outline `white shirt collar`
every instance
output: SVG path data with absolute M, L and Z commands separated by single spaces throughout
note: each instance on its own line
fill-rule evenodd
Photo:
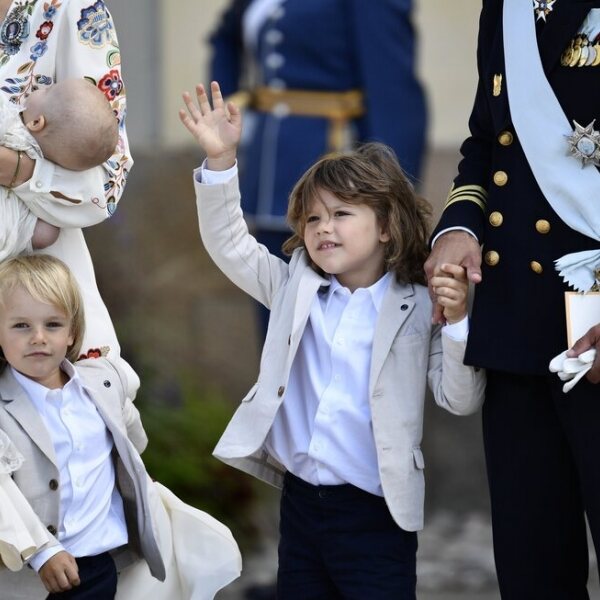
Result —
M 388 272 L 373 284 L 367 288 L 359 288 L 355 291 L 366 290 L 370 296 L 377 313 L 379 313 L 383 298 L 388 288 L 392 278 L 392 272 Z M 330 286 L 321 288 L 324 295 L 325 306 L 327 306 L 333 296 L 336 292 L 344 294 L 350 295 L 349 289 L 342 286 L 335 276 L 331 274 L 330 279 Z
M 14 377 L 24 390 L 35 406 L 37 411 L 43 416 L 46 412 L 46 401 L 48 393 L 52 391 L 51 389 L 38 383 L 19 372 L 11 366 L 11 370 Z M 68 385 L 76 381 L 80 386 L 80 377 L 72 364 L 66 358 L 60 365 L 61 370 L 69 377 Z

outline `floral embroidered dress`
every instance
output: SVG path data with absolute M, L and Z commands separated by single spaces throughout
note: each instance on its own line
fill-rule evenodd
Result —
M 83 293 L 86 316 L 86 332 L 82 348 L 85 356 L 119 356 L 119 347 L 111 320 L 97 288 L 91 259 L 80 228 L 101 222 L 113 213 L 121 195 L 132 163 L 124 123 L 126 108 L 125 92 L 120 69 L 120 51 L 112 18 L 103 0 L 13 0 L 5 18 L 0 24 L 0 93 L 21 106 L 32 91 L 68 78 L 86 78 L 104 93 L 120 123 L 118 146 L 115 153 L 104 165 L 81 172 L 70 171 L 42 158 L 37 160 L 32 178 L 14 190 L 36 216 L 62 228 L 58 241 L 44 251 L 63 260 L 75 274 Z M 125 364 L 130 376 L 130 391 L 133 396 L 139 384 L 136 374 Z

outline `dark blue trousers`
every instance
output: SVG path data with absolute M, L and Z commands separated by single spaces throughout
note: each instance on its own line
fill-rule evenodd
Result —
M 314 486 L 288 473 L 282 490 L 277 598 L 281 600 L 415 600 L 417 533 L 402 530 L 393 520 L 383 498 L 370 494 L 351 485 L 327 486 Z
M 52 593 L 47 596 L 47 600 L 114 600 L 116 594 L 117 580 L 117 573 L 114 561 L 109 553 L 106 552 L 96 556 L 75 558 L 79 568 L 80 585 L 75 587 L 68 591 L 55 594 Z
M 582 380 L 566 395 L 561 390 L 562 382 L 555 376 L 524 376 L 488 371 L 488 381 L 483 413 L 483 430 L 491 501 L 495 559 L 502 600 L 587 600 L 588 554 L 585 519 L 587 515 L 597 554 L 600 550 L 600 388 Z

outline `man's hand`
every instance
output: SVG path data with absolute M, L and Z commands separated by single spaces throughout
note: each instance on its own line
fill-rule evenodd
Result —
M 596 349 L 596 356 L 592 367 L 588 372 L 586 377 L 591 383 L 596 384 L 600 383 L 600 324 L 598 324 L 589 329 L 587 333 L 577 341 L 569 351 L 568 349 L 567 356 L 570 358 L 576 357 L 588 350 L 594 348 Z
M 78 566 L 74 557 L 66 551 L 60 551 L 43 564 L 39 571 L 39 575 L 47 591 L 51 593 L 60 593 L 72 589 L 72 587 L 80 585 L 80 581 L 78 573 Z
M 452 264 L 460 266 L 466 270 L 467 279 L 474 284 L 481 282 L 481 249 L 476 238 L 468 232 L 460 230 L 452 230 L 442 235 L 436 240 L 429 257 L 425 263 L 424 268 L 428 279 L 431 297 L 434 302 L 432 320 L 434 324 L 444 322 L 443 309 L 436 301 L 435 295 L 432 290 L 431 281 L 432 277 L 443 274 L 442 269 L 442 264 Z
M 207 167 L 211 170 L 225 170 L 235 165 L 236 149 L 241 137 L 242 119 L 240 110 L 231 102 L 225 105 L 218 82 L 211 82 L 212 108 L 203 84 L 196 85 L 197 105 L 187 91 L 182 94 L 187 110 L 179 109 L 180 120 L 204 150 L 207 156 Z

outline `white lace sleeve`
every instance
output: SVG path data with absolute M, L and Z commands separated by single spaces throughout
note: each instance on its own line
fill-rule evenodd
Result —
M 10 473 L 20 468 L 25 458 L 18 451 L 6 433 L 0 430 L 0 474 L 5 474 Z

